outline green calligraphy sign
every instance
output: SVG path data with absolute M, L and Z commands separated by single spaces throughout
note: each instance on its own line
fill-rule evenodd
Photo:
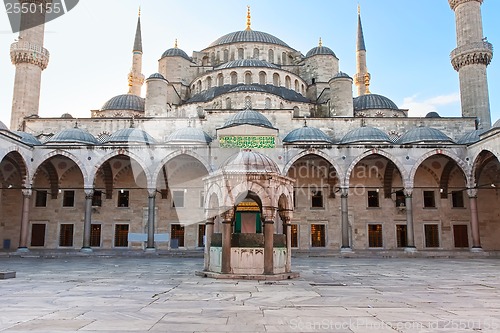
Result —
M 235 148 L 250 149 L 255 148 L 253 149 L 266 148 L 276 148 L 275 140 L 275 136 L 223 136 L 219 138 L 220 146 L 222 148 Z

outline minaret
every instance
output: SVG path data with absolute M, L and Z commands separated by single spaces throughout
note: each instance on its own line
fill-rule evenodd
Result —
M 493 56 L 493 47 L 483 36 L 481 9 L 482 0 L 449 0 L 450 7 L 455 12 L 457 43 L 457 48 L 452 51 L 450 56 L 452 65 L 459 74 L 462 114 L 465 117 L 477 117 L 479 121 L 479 128 L 487 129 L 491 127 L 491 119 L 486 69 L 490 62 Z
M 133 50 L 133 61 L 132 68 L 128 76 L 129 89 L 128 93 L 134 95 L 141 96 L 141 89 L 145 79 L 144 75 L 142 73 L 142 57 L 143 53 L 142 46 L 141 23 L 140 19 L 141 13 L 139 8 L 139 13 L 135 38 Z
M 45 11 L 43 10 L 44 6 L 49 1 L 43 0 L 19 0 L 21 5 L 26 4 L 30 9 L 29 5 L 35 3 L 36 12 L 21 13 L 20 31 L 18 39 L 11 45 L 10 54 L 12 62 L 16 67 L 10 128 L 13 130 L 23 129 L 23 119 L 28 116 L 33 115 L 38 115 L 39 111 L 41 80 L 42 71 L 48 66 L 49 58 L 49 52 L 43 47 L 44 37 Z
M 358 24 L 357 41 L 356 60 L 356 64 L 357 72 L 354 77 L 354 82 L 357 87 L 358 92 L 358 96 L 370 94 L 369 86 L 371 77 L 368 72 L 366 60 L 366 51 L 363 32 L 360 13 L 360 7 L 358 4 Z

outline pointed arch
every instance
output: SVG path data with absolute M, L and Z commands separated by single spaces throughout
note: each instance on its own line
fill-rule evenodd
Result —
M 160 173 L 165 164 L 166 164 L 175 158 L 182 155 L 186 155 L 191 157 L 195 159 L 203 165 L 208 173 L 212 172 L 212 168 L 208 162 L 204 158 L 192 151 L 182 150 L 177 150 L 168 155 L 159 162 L 152 174 L 151 182 L 151 186 L 154 187 L 156 186 Z
M 109 162 L 113 157 L 122 156 L 126 156 L 133 160 L 141 167 L 142 171 L 145 175 L 146 181 L 149 185 L 151 178 L 150 170 L 148 166 L 142 158 L 136 154 L 124 149 L 118 149 L 112 151 L 101 158 L 93 167 L 93 171 L 90 176 L 89 181 L 84 184 L 92 185 L 95 183 L 95 179 L 98 172 L 105 162 Z
M 12 164 L 17 170 L 20 176 L 21 182 L 24 186 L 28 185 L 27 180 L 28 182 L 29 176 L 29 171 L 26 160 L 25 159 L 18 150 L 12 149 L 5 154 L 0 161 L 0 163 L 5 160 Z M 3 180 L 3 175 L 2 178 Z
M 55 157 L 60 156 L 68 158 L 78 166 L 81 173 L 82 173 L 84 184 L 89 184 L 89 180 L 93 177 L 89 175 L 88 171 L 85 166 L 85 165 L 78 157 L 71 153 L 64 150 L 54 150 L 44 155 L 35 163 L 31 164 L 33 178 L 29 180 L 31 184 L 34 179 L 36 171 L 39 167 L 47 161 Z
M 313 152 L 309 150 L 305 150 L 295 155 L 286 163 L 282 173 L 283 177 L 287 175 L 290 169 L 296 161 L 305 156 L 310 155 L 315 155 L 324 159 L 332 165 L 336 171 L 339 176 L 339 180 L 341 175 L 343 174 L 343 168 L 332 158 L 327 154 L 320 150 Z

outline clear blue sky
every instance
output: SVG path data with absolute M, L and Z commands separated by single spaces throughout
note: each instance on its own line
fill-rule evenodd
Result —
M 252 6 L 252 29 L 273 34 L 304 54 L 318 43 L 321 36 L 325 46 L 332 48 L 340 60 L 340 69 L 352 76 L 355 72 L 355 49 L 358 0 L 297 1 L 293 0 L 201 1 L 151 0 L 82 0 L 76 8 L 64 16 L 47 24 L 45 46 L 51 53 L 49 67 L 43 72 L 40 115 L 44 117 L 57 117 L 67 112 L 76 117 L 90 117 L 90 109 L 99 109 L 105 101 L 114 96 L 127 92 L 127 75 L 131 66 L 131 52 L 135 31 L 138 6 L 142 6 L 143 54 L 143 73 L 147 76 L 157 71 L 159 58 L 164 51 L 173 46 L 176 37 L 179 41 L 179 46 L 189 54 L 204 48 L 217 38 L 227 33 L 245 29 L 246 4 Z M 451 66 L 448 54 L 456 47 L 454 14 L 449 7 L 447 0 L 426 0 L 412 1 L 390 0 L 360 0 L 369 67 L 372 77 L 371 92 L 387 96 L 402 108 L 410 108 L 410 116 L 424 115 L 430 111 L 436 111 L 445 116 L 460 116 L 459 89 L 458 75 Z M 2 81 L 0 93 L 0 120 L 9 125 L 14 75 L 14 66 L 10 64 L 9 47 L 16 37 L 10 30 L 7 14 L 0 14 L 0 76 Z M 485 0 L 482 7 L 484 34 L 494 46 L 500 46 L 500 34 L 496 15 L 500 12 L 500 0 Z M 490 100 L 493 122 L 500 118 L 500 55 L 496 54 L 488 70 Z

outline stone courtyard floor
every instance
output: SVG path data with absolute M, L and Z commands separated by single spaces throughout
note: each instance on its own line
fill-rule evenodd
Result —
M 500 259 L 354 259 L 330 258 L 295 258 L 292 267 L 302 275 L 299 279 L 276 282 L 214 280 L 195 276 L 194 272 L 202 267 L 202 258 L 145 257 L 135 258 L 118 257 L 108 258 L 90 256 L 51 259 L 33 258 L 0 258 L 0 271 L 8 269 L 18 272 L 16 279 L 0 280 L 0 332 L 241 332 L 500 332 Z

